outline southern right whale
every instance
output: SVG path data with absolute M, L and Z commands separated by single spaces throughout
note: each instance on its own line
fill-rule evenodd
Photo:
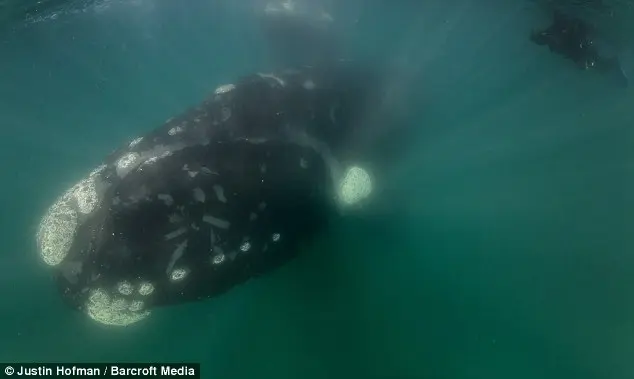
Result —
M 225 292 L 249 279 L 273 270 L 296 256 L 301 242 L 313 236 L 333 217 L 371 200 L 381 173 L 371 169 L 371 162 L 379 162 L 376 167 L 385 167 L 388 163 L 382 149 L 364 149 L 359 141 L 367 132 L 366 113 L 380 104 L 382 84 L 358 65 L 347 62 L 332 62 L 327 65 L 248 75 L 232 83 L 218 87 L 206 100 L 156 129 L 121 146 L 80 182 L 60 196 L 42 218 L 36 238 L 41 258 L 52 270 L 61 296 L 68 305 L 101 323 L 124 326 L 145 319 L 155 308 L 211 298 Z

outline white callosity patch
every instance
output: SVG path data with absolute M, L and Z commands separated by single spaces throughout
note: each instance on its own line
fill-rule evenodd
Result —
M 146 165 L 150 165 L 155 163 L 161 158 L 157 156 L 154 156 L 149 158 L 143 163 L 142 167 Z
M 71 198 L 67 194 L 63 196 L 51 206 L 41 222 L 37 235 L 37 240 L 42 257 L 47 264 L 52 265 L 60 264 L 69 249 L 73 239 L 77 222 L 77 214 L 70 204 Z
M 181 126 L 175 126 L 177 127 L 172 127 L 168 132 L 168 133 L 170 136 L 174 136 L 174 135 L 182 133 L 184 130 L 185 129 Z
M 142 310 L 144 306 L 144 304 L 143 302 L 138 300 L 135 300 L 131 302 L 128 308 L 129 310 L 134 312 L 138 312 Z
M 247 241 L 245 241 L 245 242 L 241 244 L 240 249 L 242 252 L 246 252 L 250 250 L 251 246 L 251 243 Z
M 77 201 L 77 204 L 80 212 L 84 214 L 88 214 L 92 212 L 98 203 L 99 198 L 97 192 L 97 176 L 107 167 L 103 164 L 91 172 L 87 178 L 81 181 L 71 189 Z
M 225 255 L 223 254 L 217 254 L 219 255 L 215 255 L 212 259 L 212 263 L 217 265 L 223 263 L 225 259 Z
M 71 205 L 71 197 L 67 193 L 53 204 L 41 221 L 37 235 L 37 241 L 41 256 L 45 263 L 52 266 L 59 265 L 68 253 L 75 235 L 77 224 L 77 214 Z
M 367 171 L 359 167 L 354 166 L 347 169 L 340 184 L 338 196 L 343 203 L 347 205 L 352 205 L 368 197 L 372 191 L 372 181 L 370 176 Z
M 140 154 L 133 152 L 123 155 L 116 163 L 116 172 L 119 177 L 124 177 L 130 172 L 136 168 L 141 162 Z
M 143 296 L 148 296 L 153 293 L 154 289 L 154 286 L 149 282 L 142 282 L 139 286 L 138 292 Z
M 140 159 L 144 162 L 141 166 L 141 169 L 146 166 L 151 165 L 155 163 L 160 160 L 170 156 L 176 151 L 181 150 L 187 146 L 184 144 L 177 144 L 173 145 L 168 146 L 163 145 L 157 145 L 151 150 L 144 152 Z
M 103 289 L 92 290 L 86 305 L 86 312 L 93 320 L 107 325 L 122 326 L 127 326 L 142 320 L 150 315 L 150 311 L 141 311 L 130 302 L 120 298 L 113 298 Z
M 131 295 L 133 292 L 133 287 L 131 283 L 127 281 L 123 281 L 119 283 L 118 282 L 117 288 L 118 292 L 124 295 Z
M 174 270 L 173 270 L 170 275 L 170 280 L 175 282 L 183 280 L 188 274 L 188 270 L 183 268 L 179 268 Z
M 110 309 L 117 312 L 124 312 L 129 306 L 129 302 L 122 298 L 113 298 L 110 304 Z
M 66 191 L 47 211 L 40 223 L 36 237 L 37 244 L 42 258 L 48 265 L 55 266 L 62 262 L 71 247 L 78 224 L 79 213 L 86 214 L 91 213 L 98 203 L 99 199 L 97 191 L 97 176 L 105 169 L 103 165 L 92 171 L 88 177 Z
M 215 95 L 219 95 L 227 93 L 234 90 L 237 87 L 233 84 L 225 84 L 227 85 L 222 85 L 217 88 L 216 89 L 214 93 Z
M 133 148 L 140 143 L 143 139 L 143 137 L 140 137 L 136 138 L 129 143 L 129 148 Z
M 180 142 L 167 145 L 155 145 L 152 149 L 142 152 L 139 159 L 142 163 L 139 170 L 142 170 L 149 166 L 154 164 L 160 160 L 170 156 L 174 153 L 192 145 Z M 205 145 L 209 143 L 209 140 L 202 138 L 197 141 L 196 145 Z
M 279 241 L 280 237 L 281 237 L 279 233 L 274 233 L 271 238 L 273 242 L 275 242 Z

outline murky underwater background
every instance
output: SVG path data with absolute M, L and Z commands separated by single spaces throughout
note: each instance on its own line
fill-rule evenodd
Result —
M 109 151 L 196 103 L 216 87 L 246 73 L 264 71 L 271 61 L 264 39 L 239 2 L 138 0 L 75 4 L 65 12 L 45 10 L 23 22 L 6 22 L 0 33 L 0 113 L 2 186 L 0 192 L 2 243 L 0 286 L 0 361 L 148 362 L 171 361 L 201 362 L 204 378 L 418 378 L 489 379 L 634 378 L 634 90 L 619 87 L 611 78 L 582 72 L 565 60 L 529 43 L 528 31 L 549 24 L 549 16 L 531 1 L 370 1 L 341 4 L 340 16 L 358 20 L 349 36 L 359 57 L 389 57 L 394 63 L 394 83 L 416 107 L 408 107 L 412 122 L 421 128 L 421 139 L 393 175 L 385 204 L 368 220 L 342 220 L 298 259 L 267 276 L 254 280 L 210 301 L 155 311 L 148 320 L 128 328 L 106 328 L 65 307 L 36 252 L 34 238 L 38 221 L 53 200 L 95 166 Z M 623 45 L 632 42 L 618 33 L 612 35 Z

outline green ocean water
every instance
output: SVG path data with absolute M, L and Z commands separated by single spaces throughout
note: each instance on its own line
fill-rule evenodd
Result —
M 0 361 L 144 362 L 173 361 L 201 362 L 203 378 L 328 378 L 551 379 L 634 379 L 634 92 L 620 87 L 613 79 L 576 70 L 570 63 L 531 44 L 526 33 L 550 20 L 529 3 L 484 1 L 370 2 L 340 11 L 358 21 L 349 38 L 359 56 L 394 60 L 394 88 L 413 125 L 420 128 L 420 139 L 390 175 L 391 182 L 379 206 L 368 219 L 340 220 L 289 265 L 210 301 L 158 310 L 144 322 L 127 328 L 106 328 L 65 307 L 35 249 L 35 232 L 41 216 L 56 197 L 91 170 L 108 152 L 196 103 L 217 86 L 273 64 L 265 40 L 242 7 L 221 0 L 100 2 L 78 11 L 4 28 L 0 37 L 1 228 L 0 281 Z

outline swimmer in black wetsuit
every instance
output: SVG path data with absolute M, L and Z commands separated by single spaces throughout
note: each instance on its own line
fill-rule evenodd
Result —
M 591 33 L 589 26 L 580 19 L 568 17 L 558 11 L 555 11 L 552 25 L 542 31 L 536 32 L 532 32 L 530 37 L 533 42 L 539 45 L 547 45 L 551 51 L 560 54 L 573 61 L 581 68 L 585 70 L 591 69 L 595 69 L 606 72 L 614 72 L 624 76 L 625 74 L 621 68 L 619 60 L 615 57 L 601 57 Z
M 376 83 L 361 74 L 359 69 L 342 64 L 270 74 L 251 75 L 231 84 L 219 87 L 209 99 L 159 128 L 130 142 L 115 152 L 83 180 L 60 197 L 44 216 L 36 236 L 41 258 L 53 268 L 61 295 L 68 304 L 102 323 L 113 325 L 128 325 L 147 317 L 153 308 L 214 297 L 249 279 L 278 267 L 298 254 L 298 244 L 311 236 L 338 211 L 363 203 L 373 190 L 373 176 L 356 162 L 367 161 L 369 155 L 352 142 L 363 133 L 360 118 L 373 103 L 368 97 Z

